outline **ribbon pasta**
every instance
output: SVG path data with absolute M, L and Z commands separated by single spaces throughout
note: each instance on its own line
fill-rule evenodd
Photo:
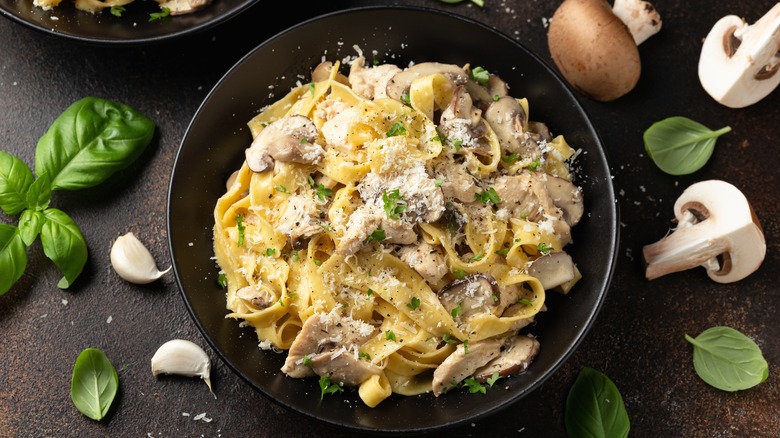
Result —
M 499 200 L 479 198 L 497 193 L 487 188 L 496 178 L 532 174 L 529 160 L 505 160 L 509 153 L 488 123 L 479 148 L 455 147 L 443 137 L 435 118 L 453 102 L 457 83 L 440 73 L 423 75 L 411 81 L 407 102 L 383 96 L 367 97 L 353 90 L 335 62 L 327 79 L 296 87 L 247 123 L 255 143 L 264 131 L 290 117 L 304 117 L 316 127 L 316 158 L 285 159 L 278 153 L 270 170 L 256 172 L 245 161 L 214 209 L 214 252 L 227 284 L 226 315 L 254 328 L 262 348 L 288 351 L 288 375 L 341 376 L 360 364 L 366 375 L 341 377 L 358 387 L 358 394 L 366 405 L 374 407 L 393 394 L 414 395 L 433 390 L 436 370 L 457 351 L 490 339 L 510 339 L 545 309 L 545 286 L 527 268 L 550 251 L 561 251 L 569 241 L 543 219 L 514 215 Z M 561 135 L 546 143 L 545 159 L 535 172 L 570 180 L 567 161 L 575 153 Z M 471 201 L 447 195 L 451 182 L 440 176 L 435 167 L 442 163 L 467 176 L 465 182 L 477 182 Z M 490 300 L 448 302 L 445 297 L 457 283 L 473 290 L 479 277 L 496 286 Z M 305 348 L 306 326 L 317 321 L 325 327 L 353 327 L 361 341 L 346 342 L 340 332 Z M 423 247 L 436 257 L 425 270 L 413 255 Z M 347 371 L 328 367 L 349 358 Z M 331 365 L 324 359 L 307 369 L 306 364 L 326 354 Z M 372 181 L 381 181 L 381 190 L 371 192 Z M 579 277 L 578 271 L 565 286 L 569 290 Z M 305 354 L 293 362 L 293 353 L 302 348 Z M 527 114 L 529 102 L 517 99 Z M 476 310 L 462 307 L 470 301 Z

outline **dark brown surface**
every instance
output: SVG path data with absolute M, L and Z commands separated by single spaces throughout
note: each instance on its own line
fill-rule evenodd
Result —
M 778 90 L 755 106 L 737 110 L 718 105 L 700 87 L 696 71 L 701 40 L 719 17 L 732 13 L 754 21 L 775 3 L 768 1 L 705 2 L 688 0 L 655 2 L 664 20 L 664 29 L 641 46 L 643 73 L 637 88 L 619 101 L 601 104 L 581 98 L 606 146 L 621 214 L 620 254 L 612 286 L 594 327 L 572 358 L 536 392 L 499 414 L 446 433 L 451 436 L 565 436 L 564 407 L 567 392 L 581 366 L 589 366 L 605 372 L 621 390 L 632 424 L 632 436 L 667 437 L 767 437 L 780 435 L 780 384 L 777 377 L 780 355 L 778 225 L 778 145 L 780 141 Z M 93 190 L 55 194 L 53 203 L 77 221 L 87 241 L 91 254 L 84 272 L 71 290 L 57 289 L 60 274 L 36 243 L 29 250 L 30 263 L 22 279 L 0 301 L 0 436 L 116 436 L 141 437 L 340 436 L 347 434 L 276 406 L 229 371 L 209 348 L 189 316 L 171 273 L 149 286 L 126 284 L 113 272 L 107 255 L 115 238 L 131 230 L 149 247 L 161 267 L 169 267 L 165 209 L 169 177 L 177 149 L 190 120 L 208 91 L 235 62 L 266 38 L 296 22 L 332 10 L 362 3 L 342 1 L 309 4 L 274 3 L 283 13 L 272 16 L 264 2 L 218 29 L 172 44 L 117 49 L 74 44 L 23 27 L 6 19 L 0 20 L 0 147 L 33 165 L 35 144 L 57 115 L 77 99 L 91 94 L 126 103 L 156 120 L 159 134 L 137 163 Z M 713 283 L 700 268 L 650 281 L 644 279 L 641 249 L 664 235 L 672 224 L 672 204 L 686 186 L 704 179 L 722 179 L 739 187 L 752 203 L 767 237 L 767 256 L 759 271 L 731 286 Z M 718 324 L 734 327 L 757 341 L 770 365 L 770 378 L 756 388 L 736 393 L 721 392 L 703 383 L 693 371 L 690 345 L 683 339 Z M 733 131 L 720 139 L 709 165 L 692 175 L 674 178 L 659 171 L 643 152 L 642 133 L 651 123 L 672 115 L 685 115 L 715 129 L 729 124 Z M 432 0 L 392 2 L 440 8 L 490 24 L 528 47 L 551 65 L 544 26 L 558 2 L 487 0 L 484 9 L 465 2 L 453 6 Z M 103 349 L 119 371 L 120 392 L 109 417 L 98 424 L 79 413 L 69 399 L 70 378 L 76 355 L 87 346 Z M 203 346 L 212 358 L 216 400 L 198 379 L 151 376 L 149 361 L 157 347 L 171 338 L 187 338 Z M 193 420 L 200 412 L 213 421 Z M 0 214 L 4 224 L 17 220 Z

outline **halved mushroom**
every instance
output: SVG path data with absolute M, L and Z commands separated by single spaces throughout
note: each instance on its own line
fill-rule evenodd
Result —
M 465 85 L 467 91 L 471 96 L 474 102 L 474 104 L 484 111 L 490 105 L 495 101 L 503 97 L 508 96 L 509 91 L 508 84 L 495 74 L 489 73 L 487 84 L 482 85 L 471 79 L 468 80 Z
M 481 382 L 485 382 L 496 373 L 501 377 L 505 377 L 524 372 L 528 368 L 540 351 L 540 344 L 538 340 L 528 335 L 517 335 L 509 338 L 502 344 L 499 355 L 484 366 L 475 371 L 475 379 Z
M 553 201 L 554 205 L 562 211 L 565 222 L 572 227 L 579 223 L 584 213 L 584 204 L 581 189 L 566 179 L 547 174 L 546 176 L 545 187 Z
M 245 152 L 246 161 L 249 168 L 255 172 L 264 172 L 272 168 L 275 160 L 308 164 L 317 164 L 325 155 L 324 149 L 316 143 L 318 133 L 316 125 L 307 117 L 300 115 L 290 115 L 277 120 L 268 125 L 256 136 L 251 145 Z
M 408 92 L 412 82 L 416 79 L 422 77 L 437 73 L 441 74 L 450 79 L 455 86 L 462 85 L 468 80 L 468 76 L 462 67 L 453 64 L 449 64 L 434 62 L 425 62 L 416 64 L 396 73 L 387 83 L 386 95 L 391 98 L 400 101 L 402 96 Z
M 722 18 L 715 24 L 705 39 L 702 48 L 698 68 L 699 79 L 706 92 L 718 102 L 730 108 L 742 108 L 756 103 L 771 93 L 780 83 L 780 7 L 778 3 L 752 26 L 736 15 L 729 15 Z
M 498 356 L 501 350 L 502 341 L 495 338 L 489 338 L 484 340 L 468 344 L 468 349 L 467 351 L 464 344 L 459 344 L 454 352 L 447 357 L 435 370 L 433 374 L 432 388 L 434 396 L 439 396 L 448 389 L 470 376 L 474 375 L 475 371 L 479 369 Z
M 709 277 L 718 283 L 729 283 L 741 280 L 758 269 L 765 257 L 766 244 L 762 228 L 748 201 L 742 192 L 731 184 L 720 180 L 708 180 L 693 184 L 685 190 L 675 203 L 674 210 L 678 225 L 674 231 L 656 243 L 644 246 L 643 253 L 646 264 L 646 276 L 649 281 L 668 274 L 701 266 L 705 268 Z
M 625 95 L 637 85 L 641 71 L 641 62 L 637 46 L 649 36 L 659 31 L 661 27 L 661 17 L 650 3 L 639 0 L 615 0 L 613 8 L 604 0 L 564 0 L 555 12 L 550 23 L 548 35 L 548 44 L 551 55 L 560 72 L 573 87 L 592 99 L 600 101 L 610 101 Z
M 453 282 L 441 289 L 438 293 L 439 300 L 446 310 L 451 313 L 455 308 L 460 308 L 459 317 L 463 321 L 468 320 L 472 315 L 487 313 L 494 313 L 498 311 L 500 307 L 500 290 L 495 278 L 488 274 L 471 274 Z

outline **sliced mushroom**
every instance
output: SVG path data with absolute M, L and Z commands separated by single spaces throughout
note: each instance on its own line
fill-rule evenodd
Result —
M 191 13 L 199 10 L 210 4 L 212 0 L 158 0 L 160 8 L 167 8 L 172 16 Z
M 272 168 L 275 160 L 308 164 L 317 164 L 324 156 L 324 149 L 316 143 L 318 136 L 317 126 L 308 118 L 300 115 L 290 115 L 277 120 L 268 125 L 259 133 L 245 153 L 247 165 L 255 172 L 264 172 Z
M 289 237 L 291 245 L 294 249 L 298 249 L 302 247 L 302 243 L 315 235 L 320 234 L 323 230 L 322 226 L 323 222 L 320 218 L 320 213 L 317 207 L 318 203 L 314 199 L 298 194 L 290 196 L 278 221 L 277 230 Z
M 675 202 L 674 210 L 678 225 L 673 232 L 654 244 L 646 245 L 643 249 L 647 279 L 652 280 L 665 275 L 701 266 L 705 268 L 709 277 L 718 283 L 729 283 L 739 281 L 757 270 L 763 261 L 766 253 L 766 244 L 762 228 L 748 201 L 742 192 L 730 183 L 718 180 L 707 180 L 690 185 Z
M 524 372 L 528 368 L 540 351 L 540 344 L 538 340 L 530 336 L 522 335 L 518 335 L 507 339 L 503 344 L 499 355 L 484 366 L 475 371 L 475 379 L 481 382 L 485 382 L 496 373 L 501 377 L 505 377 Z
M 279 300 L 278 298 L 266 288 L 262 287 L 255 287 L 250 285 L 237 290 L 236 295 L 237 297 L 242 299 L 259 309 L 263 309 L 267 308 Z
M 287 357 L 281 371 L 291 377 L 300 378 L 316 375 L 328 375 L 337 376 L 333 379 L 351 385 L 357 384 L 365 380 L 366 373 L 376 373 L 379 369 L 364 360 L 360 359 L 356 349 L 376 334 L 376 328 L 365 322 L 331 312 L 329 313 L 315 313 L 307 319 L 290 347 Z M 356 361 L 364 362 L 359 368 Z M 353 356 L 354 360 L 344 357 L 340 356 Z M 304 356 L 308 359 L 304 365 Z
M 434 396 L 439 396 L 447 390 L 468 377 L 474 375 L 475 371 L 479 369 L 492 360 L 497 357 L 500 353 L 502 341 L 495 338 L 489 338 L 481 341 L 468 344 L 468 351 L 461 343 L 456 349 L 456 351 L 449 355 L 435 370 L 433 374 L 432 388 Z
M 475 104 L 484 111 L 491 104 L 495 101 L 503 97 L 508 96 L 509 90 L 508 85 L 501 78 L 496 75 L 491 73 L 488 77 L 487 85 L 482 85 L 471 79 L 468 80 L 465 85 L 467 91 L 471 96 Z
M 700 82 L 708 94 L 721 104 L 733 108 L 742 108 L 756 103 L 771 93 L 780 83 L 780 6 L 779 2 L 754 24 L 750 25 L 737 15 L 729 15 L 722 18 L 715 24 L 705 39 L 702 48 L 698 68 Z
M 525 160 L 533 162 L 542 154 L 541 150 L 535 143 L 531 142 L 525 141 L 526 137 L 522 134 L 527 130 L 528 117 L 522 105 L 514 98 L 510 96 L 505 96 L 490 104 L 484 114 L 485 119 L 495 133 L 502 148 L 512 154 L 517 154 Z
M 319 82 L 327 80 L 332 76 L 334 64 L 330 61 L 324 61 L 317 65 L 312 72 L 311 77 L 312 82 Z M 347 77 L 340 73 L 336 73 L 335 79 L 336 81 L 345 85 L 350 85 Z
M 471 274 L 453 282 L 443 288 L 438 292 L 438 296 L 441 303 L 448 312 L 452 313 L 454 309 L 459 308 L 458 319 L 465 321 L 477 314 L 491 313 L 495 314 L 500 308 L 500 290 L 495 278 L 488 274 Z
M 391 98 L 399 101 L 403 95 L 407 93 L 412 83 L 415 79 L 437 73 L 439 73 L 450 79 L 456 86 L 465 84 L 468 79 L 468 75 L 463 68 L 453 64 L 447 64 L 435 62 L 425 62 L 416 64 L 396 73 L 387 83 L 386 91 L 386 95 Z
M 439 246 L 431 245 L 422 239 L 414 244 L 402 246 L 399 250 L 399 258 L 420 274 L 428 284 L 437 284 L 448 272 L 445 255 Z
M 584 204 L 581 189 L 566 179 L 548 174 L 546 177 L 545 186 L 556 207 L 560 208 L 563 213 L 563 218 L 568 225 L 572 227 L 579 223 L 584 213 Z
M 363 97 L 370 100 L 374 100 L 387 97 L 387 89 L 388 83 L 397 73 L 401 72 L 401 68 L 393 64 L 383 64 L 369 68 L 365 68 L 365 57 L 358 57 L 351 65 L 348 80 L 351 87 L 354 92 Z
M 459 86 L 454 89 L 451 101 L 447 108 L 443 111 L 440 117 L 439 129 L 446 138 L 447 142 L 452 143 L 456 143 L 465 148 L 470 148 L 476 153 L 485 155 L 489 152 L 485 143 L 479 141 L 487 134 L 487 128 L 485 122 L 482 118 L 482 111 L 473 105 L 472 98 L 466 90 L 464 86 Z
M 574 262 L 570 255 L 563 251 L 552 252 L 533 261 L 527 269 L 528 274 L 538 279 L 546 291 L 566 283 L 574 279 L 576 274 Z

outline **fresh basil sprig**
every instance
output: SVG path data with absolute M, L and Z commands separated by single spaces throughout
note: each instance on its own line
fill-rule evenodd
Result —
M 39 235 L 44 253 L 64 274 L 57 287 L 68 288 L 83 270 L 88 254 L 86 242 L 78 226 L 65 212 L 50 206 L 53 191 L 59 189 L 75 190 L 95 186 L 136 160 L 151 141 L 155 130 L 155 122 L 126 105 L 94 97 L 86 97 L 75 102 L 58 117 L 37 143 L 35 158 L 36 179 L 25 162 L 6 152 L 0 150 L 0 207 L 8 216 L 20 215 L 18 227 L 0 223 L 0 295 L 6 293 L 25 271 L 28 261 L 26 251 Z
M 569 392 L 566 401 L 565 422 L 568 438 L 586 437 L 591 438 L 614 438 L 627 437 L 630 429 L 630 421 L 621 395 L 614 383 L 604 374 L 592 368 L 583 367 Z
M 77 358 L 73 369 L 71 387 L 71 398 L 77 409 L 83 414 L 92 419 L 99 421 L 105 417 L 112 404 L 118 388 L 118 375 L 116 370 L 102 350 L 94 348 L 89 348 L 82 351 Z
M 754 341 L 737 330 L 723 326 L 717 326 L 706 330 L 694 338 L 686 334 L 685 339 L 693 345 L 693 361 L 695 369 L 700 378 L 713 387 L 730 392 L 751 388 L 765 381 L 768 377 L 769 372 L 767 362 L 763 356 L 760 349 Z
M 675 116 L 653 123 L 644 133 L 643 138 L 646 151 L 650 157 L 661 170 L 672 175 L 684 175 L 692 173 L 703 167 L 711 157 L 717 138 L 731 131 L 729 125 L 714 132 L 707 127 L 686 117 Z

